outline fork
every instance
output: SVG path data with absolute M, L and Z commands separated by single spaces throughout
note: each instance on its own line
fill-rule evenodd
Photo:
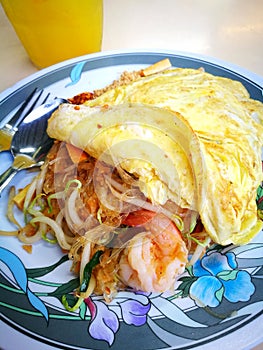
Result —
M 13 157 L 13 164 L 5 171 L 0 176 L 0 197 L 2 191 L 9 183 L 14 176 L 21 170 L 31 169 L 36 167 L 40 167 L 44 162 L 46 155 L 52 146 L 54 141 L 54 140 L 49 137 L 46 131 L 48 119 L 55 110 L 63 103 L 68 103 L 68 99 L 56 98 L 36 108 L 31 113 L 30 112 L 19 126 L 12 139 L 10 151 Z
M 45 94 L 44 93 L 43 89 L 39 90 L 35 88 L 24 102 L 19 109 L 11 118 L 0 130 L 0 152 L 10 150 L 12 139 L 19 126 L 26 116 L 34 109 L 47 101 L 51 93 Z

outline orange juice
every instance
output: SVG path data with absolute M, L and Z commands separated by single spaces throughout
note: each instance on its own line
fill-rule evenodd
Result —
M 30 58 L 37 67 L 42 68 L 67 59 L 78 56 L 99 51 L 101 47 L 103 23 L 103 0 L 1 0 L 2 5 L 8 17 Z

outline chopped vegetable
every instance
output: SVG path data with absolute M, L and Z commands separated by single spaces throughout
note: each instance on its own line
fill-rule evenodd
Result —
M 48 233 L 44 233 L 43 235 L 42 233 L 42 239 L 51 244 L 56 244 L 58 242 L 56 238 L 56 237 L 53 236 L 53 238 L 49 238 L 48 235 Z
M 100 256 L 101 256 L 103 252 L 102 250 L 98 250 L 93 256 L 89 262 L 86 265 L 83 272 L 83 278 L 82 282 L 80 286 L 80 292 L 84 292 L 87 290 L 91 276 L 92 271 L 95 266 L 99 263 Z
M 62 295 L 62 303 L 66 310 L 67 310 L 72 312 L 78 309 L 85 298 L 88 297 L 91 292 L 89 290 L 89 285 L 91 281 L 93 285 L 95 282 L 94 277 L 92 280 L 92 271 L 95 266 L 99 263 L 100 256 L 101 256 L 103 252 L 102 250 L 98 250 L 93 256 L 89 262 L 86 265 L 83 272 L 83 279 L 79 289 L 80 293 L 81 294 L 77 296 L 78 298 L 75 304 L 71 307 L 68 303 L 66 295 Z M 91 291 L 95 288 L 92 286 Z
M 129 214 L 122 222 L 122 224 L 130 226 L 140 226 L 145 224 L 153 218 L 156 214 L 157 213 L 148 210 L 142 209 L 136 211 L 129 213 Z
M 32 253 L 32 245 L 22 245 L 22 248 L 27 252 L 30 254 Z
M 61 300 L 63 305 L 67 311 L 73 312 L 77 310 L 80 306 L 83 301 L 83 298 L 78 298 L 76 303 L 71 307 L 68 303 L 66 295 L 63 295 Z
M 80 162 L 88 159 L 88 155 L 81 149 L 70 144 L 66 143 L 66 147 L 69 155 L 72 161 L 72 162 L 76 164 Z
M 28 190 L 30 186 L 30 184 L 29 184 L 26 186 L 21 190 L 14 196 L 13 201 L 22 212 L 23 209 L 24 201 Z

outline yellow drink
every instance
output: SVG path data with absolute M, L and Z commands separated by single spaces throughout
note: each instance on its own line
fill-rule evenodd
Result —
M 2 5 L 19 38 L 33 63 L 40 68 L 46 67 L 55 63 L 74 57 L 94 52 L 100 51 L 101 47 L 103 23 L 103 0 L 1 0 Z

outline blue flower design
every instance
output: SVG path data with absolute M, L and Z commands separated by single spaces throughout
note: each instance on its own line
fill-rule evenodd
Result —
M 251 281 L 251 277 L 247 271 L 242 270 L 238 270 L 235 253 L 231 252 L 226 253 L 225 255 L 219 252 L 211 251 L 206 254 L 200 261 L 196 262 L 193 268 L 192 273 L 195 278 L 189 289 L 189 295 L 195 302 L 198 306 L 205 307 L 203 306 L 215 307 L 219 305 L 224 297 L 224 298 L 233 303 L 241 301 L 248 301 L 253 293 L 255 292 L 255 287 Z

